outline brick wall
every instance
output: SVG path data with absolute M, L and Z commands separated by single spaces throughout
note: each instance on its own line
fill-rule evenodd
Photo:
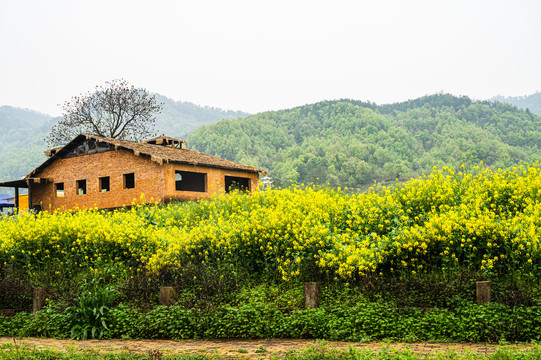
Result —
M 192 200 L 211 197 L 212 193 L 225 191 L 225 176 L 231 176 L 249 178 L 250 188 L 253 192 L 257 188 L 260 174 L 200 166 L 171 163 L 160 165 L 145 157 L 135 156 L 132 152 L 121 149 L 101 153 L 58 159 L 33 177 L 48 178 L 53 179 L 53 183 L 32 185 L 32 206 L 41 205 L 43 210 L 72 210 L 76 208 L 110 208 L 131 205 L 134 199 L 138 204 L 143 193 L 147 202 L 154 201 L 185 200 Z M 177 191 L 175 187 L 175 170 L 206 173 L 206 192 Z M 123 175 L 134 172 L 135 182 L 135 187 L 131 189 L 125 189 Z M 110 177 L 110 192 L 100 192 L 99 177 Z M 86 194 L 82 195 L 77 194 L 77 180 L 86 180 Z M 64 197 L 57 197 L 55 184 L 64 183 Z
M 120 149 L 121 150 L 65 158 L 57 160 L 34 177 L 47 178 L 52 178 L 54 183 L 44 184 L 36 184 L 32 186 L 32 205 L 41 205 L 43 210 L 68 210 L 76 208 L 90 207 L 107 208 L 131 205 L 133 200 L 140 202 L 140 195 L 144 194 L 147 202 L 152 198 L 156 201 L 164 201 L 164 188 L 163 167 L 151 161 L 147 158 L 139 157 L 128 151 Z M 123 174 L 134 173 L 135 181 L 135 187 L 131 189 L 124 189 L 124 183 Z M 99 185 L 99 177 L 110 177 L 110 192 L 100 192 Z M 77 180 L 86 180 L 86 195 L 77 195 L 76 184 Z M 64 197 L 56 197 L 55 183 L 64 183 Z

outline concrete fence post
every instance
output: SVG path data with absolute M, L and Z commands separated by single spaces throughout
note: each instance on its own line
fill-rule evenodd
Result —
M 476 284 L 476 290 L 477 304 L 480 305 L 484 305 L 491 301 L 491 282 L 489 281 L 477 281 Z
M 319 282 L 305 282 L 304 285 L 305 307 L 308 308 L 317 308 L 319 305 L 319 301 L 321 290 L 321 283 Z
M 45 306 L 46 296 L 47 298 L 46 289 L 41 287 L 37 287 L 33 289 L 33 308 L 32 313 L 36 313 L 42 309 Z
M 159 294 L 159 301 L 160 305 L 170 306 L 173 305 L 177 302 L 178 298 L 178 294 L 175 288 L 176 287 L 167 286 L 165 287 L 160 287 Z

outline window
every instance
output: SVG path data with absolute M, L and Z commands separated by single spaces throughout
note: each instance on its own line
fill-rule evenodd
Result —
M 187 191 L 202 192 L 206 192 L 206 187 L 207 173 L 202 173 L 176 170 L 175 173 L 175 186 L 177 191 Z
M 64 183 L 56 183 L 55 186 L 56 197 L 64 197 Z
M 128 173 L 130 174 L 125 174 L 123 175 L 124 181 L 124 189 L 128 189 L 135 188 L 135 180 L 134 173 Z
M 82 195 L 86 194 L 86 180 L 77 180 L 76 183 L 77 189 L 77 193 L 78 195 Z
M 249 191 L 250 189 L 250 179 L 241 177 L 225 176 L 225 189 L 227 193 L 235 190 L 244 191 Z
M 99 184 L 100 192 L 106 192 L 110 191 L 110 177 L 100 177 L 99 180 Z

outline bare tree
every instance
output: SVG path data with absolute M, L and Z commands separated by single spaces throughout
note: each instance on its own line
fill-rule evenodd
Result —
M 89 134 L 109 138 L 115 138 L 127 140 L 140 140 L 154 135 L 155 115 L 161 112 L 162 104 L 156 102 L 155 96 L 150 94 L 144 89 L 135 87 L 123 79 L 106 82 L 104 86 L 96 86 L 95 92 L 73 97 L 62 106 L 63 118 L 55 125 L 45 140 L 51 146 L 64 145 L 79 134 Z

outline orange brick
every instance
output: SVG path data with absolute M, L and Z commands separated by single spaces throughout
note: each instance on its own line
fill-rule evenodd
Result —
M 72 210 L 76 208 L 113 208 L 125 205 L 131 205 L 133 201 L 140 202 L 140 198 L 143 193 L 147 202 L 151 200 L 162 202 L 173 200 L 194 200 L 204 198 L 210 198 L 213 193 L 225 191 L 225 176 L 235 176 L 249 179 L 250 190 L 257 189 L 259 178 L 258 173 L 187 164 L 171 163 L 165 163 L 161 165 L 152 161 L 149 157 L 139 156 L 128 150 L 119 149 L 112 151 L 62 158 L 56 160 L 33 176 L 52 179 L 52 183 L 32 184 L 32 206 L 41 205 L 42 210 Z M 175 170 L 205 173 L 207 177 L 206 192 L 179 191 L 175 190 Z M 135 181 L 135 187 L 131 189 L 124 189 L 123 174 L 134 173 Z M 110 177 L 110 192 L 101 192 L 99 188 L 99 177 Z M 77 180 L 86 180 L 86 194 L 78 196 L 76 185 Z M 64 197 L 56 197 L 55 183 L 64 183 Z

